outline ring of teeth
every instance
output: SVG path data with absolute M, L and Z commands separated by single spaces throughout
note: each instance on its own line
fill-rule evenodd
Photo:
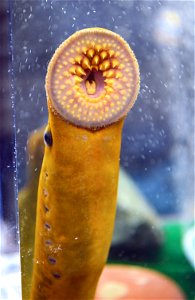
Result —
M 137 96 L 139 87 L 139 68 L 135 57 L 132 51 L 124 40 L 116 34 L 108 30 L 96 28 L 94 29 L 85 29 L 76 33 L 68 39 L 58 48 L 49 65 L 46 81 L 46 89 L 48 98 L 52 109 L 56 111 L 65 119 L 77 125 L 88 128 L 99 127 L 115 122 L 126 114 L 133 104 Z

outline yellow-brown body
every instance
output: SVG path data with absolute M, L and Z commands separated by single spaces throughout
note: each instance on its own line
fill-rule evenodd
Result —
M 121 139 L 123 120 L 105 128 L 94 132 L 86 129 L 76 127 L 66 122 L 49 111 L 49 125 L 52 129 L 53 143 L 52 147 L 46 147 L 40 178 L 37 215 L 37 223 L 35 253 L 35 265 L 31 300 L 48 299 L 67 299 L 76 300 L 93 299 L 97 282 L 106 261 L 112 235 L 115 215 Z M 53 258 L 57 261 L 53 265 L 48 258 Z
M 46 80 L 46 87 L 49 115 L 48 125 L 46 129 L 45 140 L 46 144 L 43 162 L 39 181 L 36 224 L 34 262 L 31 295 L 30 300 L 89 300 L 94 298 L 97 283 L 107 258 L 113 231 L 116 206 L 122 127 L 125 116 L 135 102 L 139 88 L 139 71 L 136 59 L 128 44 L 120 37 L 110 31 L 99 28 L 93 28 L 79 31 L 64 42 L 56 51 L 49 65 Z

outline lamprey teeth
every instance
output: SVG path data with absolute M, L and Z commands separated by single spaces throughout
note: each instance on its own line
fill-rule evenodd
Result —
M 110 66 L 110 61 L 109 60 L 105 60 L 102 64 L 101 62 L 99 69 L 102 71 L 108 70 Z
M 76 73 L 78 76 L 81 75 L 86 75 L 85 71 L 83 70 L 81 66 L 77 66 L 76 69 Z
M 102 46 L 100 45 L 96 45 L 95 48 L 97 51 L 98 52 L 101 50 Z
M 76 74 L 76 66 L 72 66 L 69 70 L 71 74 Z
M 109 57 L 113 57 L 115 52 L 113 51 L 115 50 L 109 50 L 108 53 L 109 53 Z
M 83 69 L 91 69 L 91 67 L 89 59 L 86 57 L 85 56 L 82 62 L 82 65 Z
M 87 51 L 87 55 L 89 58 L 93 58 L 95 51 L 94 49 L 90 49 Z
M 113 70 L 110 70 L 103 72 L 103 75 L 106 77 L 114 77 L 115 73 L 115 71 Z
M 50 103 L 49 107 L 63 118 L 75 125 L 91 129 L 96 129 L 113 123 L 124 117 L 135 102 L 139 88 L 139 70 L 137 62 L 133 52 L 125 41 L 118 35 L 108 30 L 99 28 L 89 28 L 77 32 L 69 38 L 58 48 L 49 64 L 46 82 L 46 91 Z
M 112 59 L 111 62 L 111 66 L 114 68 L 119 66 L 119 61 L 116 59 Z
M 95 55 L 92 60 L 92 64 L 94 65 L 98 65 L 98 64 L 100 60 L 100 59 L 98 55 Z
M 105 79 L 105 81 L 109 86 L 113 86 L 114 82 L 114 79 Z
M 116 79 L 118 79 L 122 77 L 123 76 L 122 72 L 118 71 L 116 71 L 115 76 Z
M 74 76 L 75 82 L 76 83 L 80 83 L 84 80 L 82 78 L 78 76 Z
M 76 61 L 79 65 L 80 64 L 83 58 L 83 56 L 82 55 L 78 55 L 75 59 L 75 63 Z
M 108 52 L 106 51 L 102 51 L 100 54 L 101 59 L 103 60 L 107 58 L 108 56 Z
M 112 93 L 114 91 L 112 87 L 108 86 L 105 87 L 105 88 L 108 93 Z

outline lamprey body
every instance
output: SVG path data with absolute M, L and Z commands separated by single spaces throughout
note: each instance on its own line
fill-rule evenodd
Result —
M 115 216 L 122 128 L 125 116 L 134 103 L 138 93 L 139 85 L 139 75 L 138 64 L 132 51 L 124 40 L 116 34 L 106 29 L 92 28 L 79 31 L 65 41 L 56 51 L 49 65 L 46 80 L 46 88 L 48 104 L 49 118 L 44 137 L 46 146 L 39 181 L 36 226 L 34 264 L 31 295 L 30 300 L 53 299 L 60 299 L 83 300 L 93 299 L 98 280 L 106 261 L 112 236 Z

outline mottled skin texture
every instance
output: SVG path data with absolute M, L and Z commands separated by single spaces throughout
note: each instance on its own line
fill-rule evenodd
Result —
M 37 190 L 44 149 L 43 139 L 43 135 L 45 127 L 44 126 L 31 134 L 28 140 L 27 147 L 28 163 L 27 182 L 24 188 L 21 189 L 18 196 L 19 200 L 19 210 L 20 232 L 20 248 L 21 260 L 22 282 L 22 294 L 24 300 L 28 300 L 29 299 L 31 284 L 34 250 L 35 223 L 36 217 L 37 195 Z
M 46 145 L 39 181 L 36 222 L 34 261 L 31 295 L 30 300 L 60 300 L 64 299 L 73 300 L 86 300 L 93 299 L 98 280 L 107 258 L 112 236 L 115 216 L 122 128 L 125 116 L 136 100 L 139 87 L 139 71 L 136 59 L 128 45 L 122 38 L 108 30 L 96 28 L 79 31 L 64 42 L 56 51 L 49 65 L 46 80 L 46 88 L 48 104 L 49 119 L 46 131 L 52 135 L 52 143 Z

